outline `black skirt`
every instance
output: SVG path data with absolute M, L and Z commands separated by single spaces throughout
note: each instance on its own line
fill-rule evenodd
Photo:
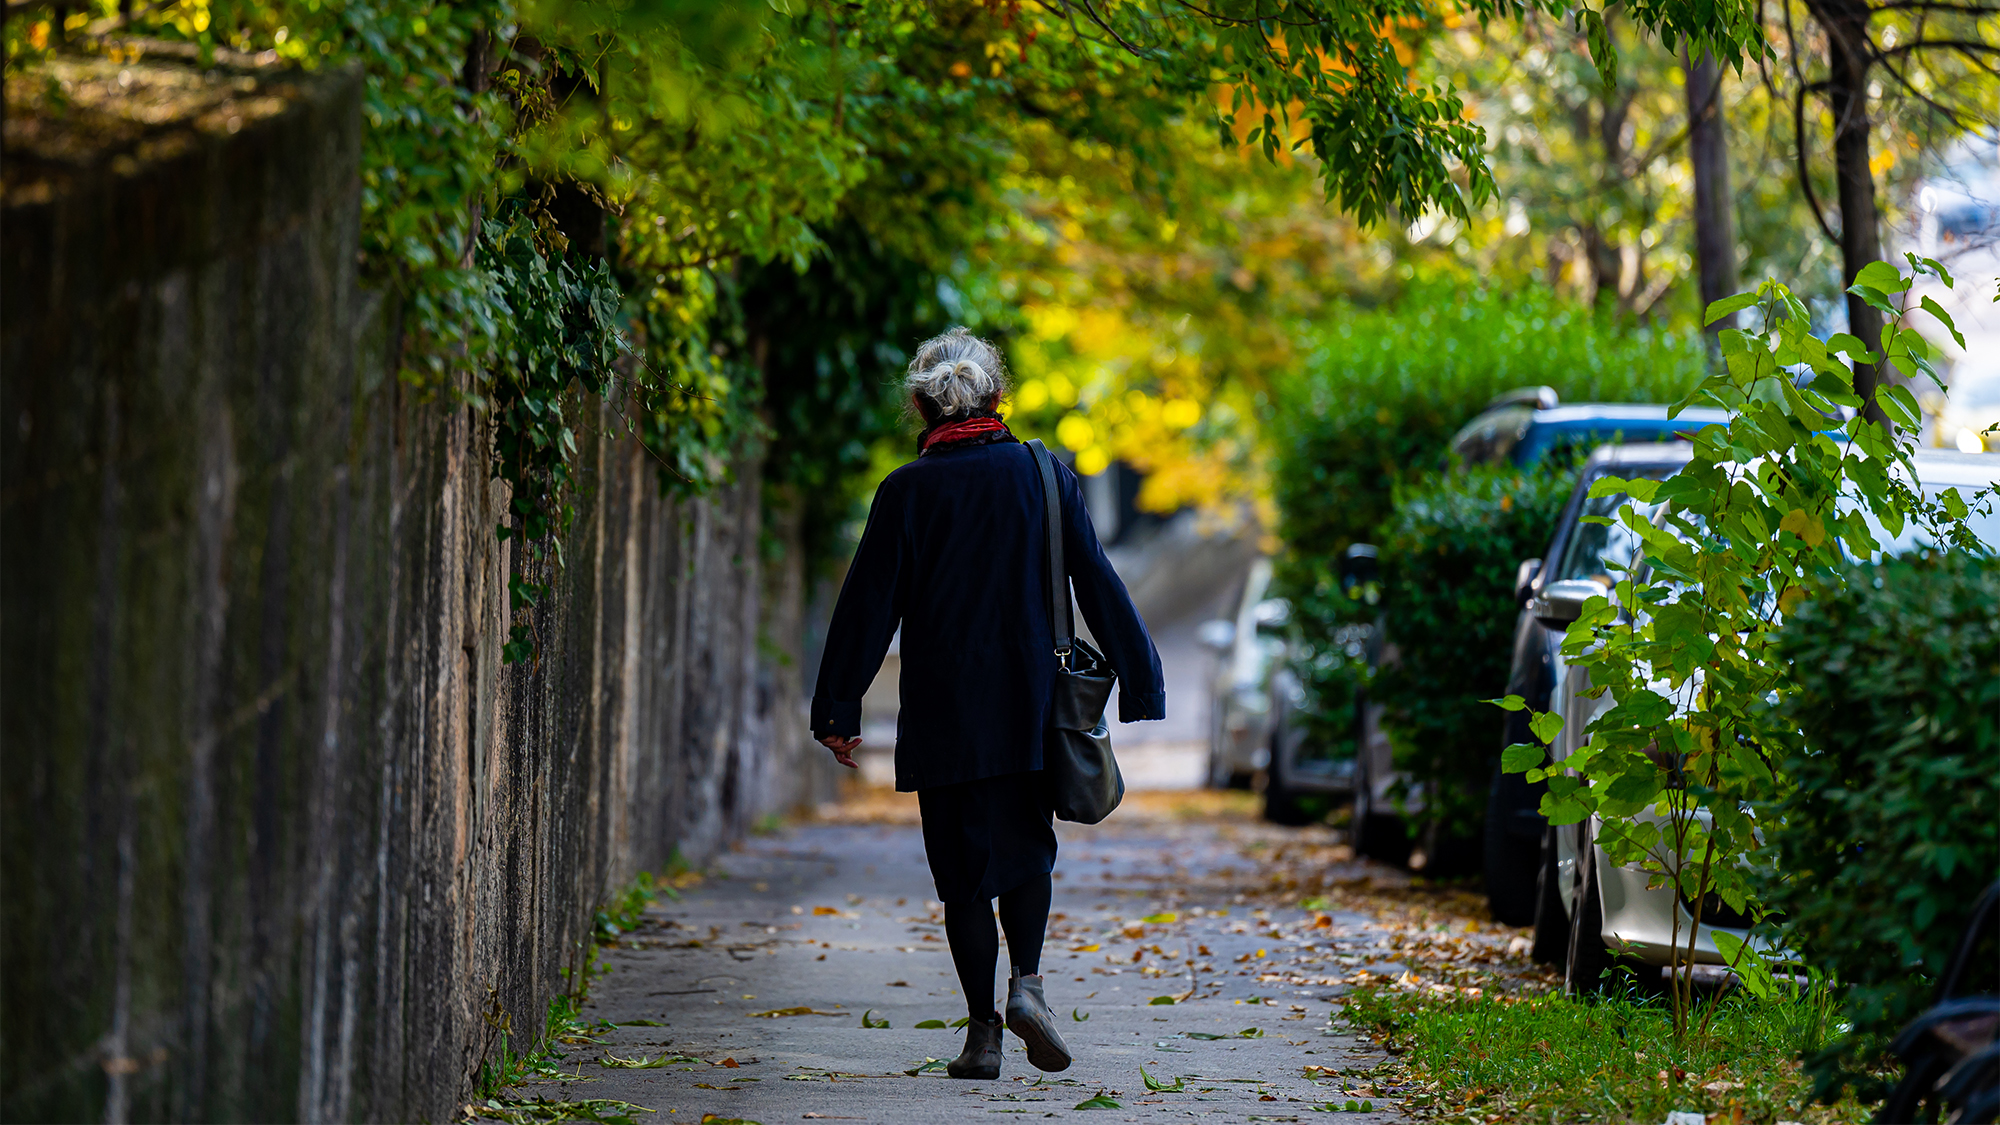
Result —
M 997 776 L 918 791 L 925 845 L 939 900 L 948 903 L 984 902 L 1053 870 L 1058 849 L 1041 770 Z

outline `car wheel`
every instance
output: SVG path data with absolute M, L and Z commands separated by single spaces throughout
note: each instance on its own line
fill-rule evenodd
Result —
M 1566 955 L 1565 990 L 1571 996 L 1598 992 L 1604 987 L 1613 957 L 1602 936 L 1603 918 L 1594 842 L 1588 827 L 1581 827 L 1578 854 L 1579 875 Z
M 1535 924 L 1537 919 L 1539 875 L 1543 862 L 1543 842 L 1536 838 L 1524 839 L 1506 831 L 1508 811 L 1501 799 L 1501 776 L 1497 764 L 1490 790 L 1484 832 L 1484 865 L 1485 889 L 1494 919 L 1512 927 Z
M 1324 817 L 1326 811 L 1324 799 L 1318 795 L 1297 793 L 1287 786 L 1288 763 L 1279 744 L 1279 732 L 1274 730 L 1271 738 L 1264 796 L 1263 817 L 1267 822 L 1288 827 L 1299 827 L 1315 823 Z
M 1225 758 L 1219 753 L 1212 750 L 1210 754 L 1207 773 L 1207 786 L 1216 789 L 1239 789 L 1248 787 L 1249 778 L 1245 775 L 1232 772 Z
M 1560 892 L 1556 834 L 1560 829 L 1552 825 L 1544 831 L 1537 881 L 1533 920 L 1534 929 L 1530 955 L 1535 963 L 1554 966 L 1566 966 L 1571 924 L 1563 906 Z
M 1408 863 L 1413 847 L 1413 842 L 1401 817 L 1389 812 L 1379 810 L 1373 792 L 1373 780 L 1366 769 L 1365 756 L 1357 765 L 1355 780 L 1355 800 L 1352 824 L 1352 845 L 1356 854 L 1394 866 L 1403 866 Z

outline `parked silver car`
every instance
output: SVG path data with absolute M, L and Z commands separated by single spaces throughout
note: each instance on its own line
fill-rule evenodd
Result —
M 1319 820 L 1352 790 L 1353 763 L 1332 758 L 1311 742 L 1300 719 L 1306 693 L 1290 663 L 1287 635 L 1291 612 L 1286 600 L 1268 597 L 1273 572 L 1270 559 L 1257 559 L 1250 569 L 1233 619 L 1214 619 L 1202 625 L 1199 638 L 1219 657 L 1213 692 L 1208 784 L 1217 788 L 1262 788 L 1265 819 L 1294 826 Z
M 1637 866 L 1612 864 L 1595 841 L 1600 822 L 1595 816 L 1575 825 L 1550 826 L 1545 837 L 1535 921 L 1534 955 L 1538 960 L 1565 965 L 1565 977 L 1575 988 L 1593 985 L 1615 957 L 1657 967 L 1669 964 L 1676 928 L 1684 949 L 1695 920 L 1693 905 L 1669 887 L 1648 887 L 1654 876 Z M 1579 616 L 1587 599 L 1610 594 L 1612 562 L 1628 566 L 1640 555 L 1635 538 L 1621 527 L 1596 528 L 1605 533 L 1574 549 L 1597 555 L 1594 559 L 1561 559 L 1550 582 L 1536 589 L 1530 612 L 1558 633 Z M 1550 707 L 1564 718 L 1564 727 L 1549 752 L 1559 763 L 1587 742 L 1589 722 L 1612 704 L 1607 692 L 1591 694 L 1587 673 L 1566 663 L 1557 650 Z M 2000 482 L 2000 455 L 1973 455 L 1919 449 L 1914 459 L 1923 491 L 1934 494 L 1955 486 L 1964 496 Z M 1699 907 L 1701 926 L 1695 931 L 1694 956 L 1697 963 L 1725 964 L 1712 936 L 1723 931 L 1747 942 L 1751 921 L 1712 896 Z M 1686 460 L 1691 447 L 1656 446 L 1600 451 L 1600 455 L 1630 463 L 1654 465 Z M 1970 529 L 1990 549 L 2000 553 L 2000 516 L 1989 512 L 1974 516 Z M 1914 529 L 1883 542 L 1885 553 L 1896 553 L 1918 546 Z M 1629 498 L 1603 498 L 1605 515 L 1629 504 Z
M 1206 621 L 1199 630 L 1200 642 L 1219 658 L 1213 683 L 1208 782 L 1214 788 L 1251 788 L 1256 774 L 1268 766 L 1274 711 L 1270 680 L 1273 671 L 1283 665 L 1287 647 L 1281 630 L 1289 618 L 1289 608 L 1282 600 L 1265 598 L 1274 573 L 1270 558 L 1258 558 L 1250 565 L 1234 616 Z

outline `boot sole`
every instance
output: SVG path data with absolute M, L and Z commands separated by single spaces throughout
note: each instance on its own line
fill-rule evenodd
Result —
M 1030 1064 L 1044 1072 L 1060 1072 L 1072 1065 L 1073 1057 L 1065 1050 L 1049 1040 L 1034 1022 L 1024 1017 L 1016 1017 L 1010 1014 L 1006 1027 L 1022 1041 Z

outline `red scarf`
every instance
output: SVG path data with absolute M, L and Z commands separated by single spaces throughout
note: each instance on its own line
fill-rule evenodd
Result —
M 1008 428 L 999 418 L 987 416 L 976 416 L 938 426 L 924 435 L 920 444 L 920 455 L 929 451 L 935 445 L 958 442 L 971 438 L 997 433 L 1007 432 Z

